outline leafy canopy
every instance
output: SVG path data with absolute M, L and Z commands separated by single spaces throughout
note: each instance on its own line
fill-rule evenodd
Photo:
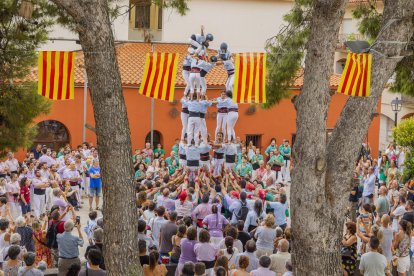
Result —
M 30 0 L 33 4 L 33 11 L 30 18 L 21 17 L 19 12 L 23 1 L 4 0 L 0 2 L 0 156 L 4 155 L 7 150 L 16 150 L 21 147 L 29 147 L 36 134 L 36 128 L 33 124 L 33 119 L 42 114 L 47 113 L 50 109 L 50 102 L 37 94 L 37 89 L 36 84 L 28 82 L 21 83 L 21 80 L 25 78 L 35 64 L 37 55 L 36 50 L 47 38 L 47 28 L 51 25 L 51 21 L 48 17 L 45 1 L 41 0 Z
M 412 179 L 414 176 L 414 118 L 409 118 L 401 121 L 398 126 L 393 129 L 393 137 L 396 143 L 408 149 L 406 152 L 404 166 L 405 164 L 404 174 L 403 176 L 405 181 Z
M 310 31 L 308 24 L 311 17 L 312 9 L 312 0 L 296 0 L 294 6 L 290 12 L 283 17 L 286 23 L 277 35 L 268 40 L 266 47 L 267 55 L 267 102 L 264 107 L 269 107 L 279 102 L 290 95 L 290 89 L 294 83 L 295 79 L 300 75 L 301 63 L 304 57 L 305 47 Z
M 414 147 L 414 118 L 409 118 L 401 121 L 398 125 L 398 126 L 393 129 L 393 137 L 397 144 L 400 145 L 404 147 Z

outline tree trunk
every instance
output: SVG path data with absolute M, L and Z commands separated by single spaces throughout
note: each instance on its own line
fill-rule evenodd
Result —
M 87 74 L 96 125 L 97 142 L 102 173 L 104 201 L 103 209 L 104 219 L 104 251 L 105 263 L 110 275 L 138 275 L 142 274 L 137 247 L 137 223 L 138 218 L 136 210 L 133 180 L 133 168 L 129 125 L 115 49 L 113 36 L 110 24 L 107 1 L 100 0 L 77 1 L 73 0 L 51 0 L 56 4 L 67 11 L 74 19 L 84 53 Z
M 395 69 L 398 59 L 386 59 L 374 53 L 373 58 L 371 86 L 371 96 L 367 98 L 350 97 L 347 102 L 336 125 L 331 138 L 327 142 L 326 127 L 327 110 L 330 101 L 329 78 L 331 74 L 336 40 L 347 1 L 316 0 L 311 23 L 311 33 L 307 46 L 305 76 L 303 88 L 295 103 L 297 111 L 297 133 L 293 153 L 295 167 L 292 173 L 291 203 L 292 207 L 293 251 L 292 261 L 296 275 L 342 275 L 340 250 L 345 211 L 350 188 L 350 182 L 360 147 L 369 127 L 385 84 Z M 385 4 L 382 27 L 392 18 L 402 18 L 399 22 L 394 23 L 380 35 L 379 41 L 408 41 L 413 33 L 412 21 L 414 8 L 414 1 L 397 0 L 387 0 Z M 392 56 L 398 55 L 405 44 L 379 44 L 373 49 Z

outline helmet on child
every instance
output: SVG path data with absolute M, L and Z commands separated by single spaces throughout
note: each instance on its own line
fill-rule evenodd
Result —
M 227 43 L 223 42 L 222 44 L 221 42 L 220 49 L 226 51 L 227 51 L 228 47 Z
M 209 32 L 206 36 L 206 40 L 209 41 L 213 41 L 214 39 L 213 35 L 210 33 Z
M 221 53 L 220 55 L 220 59 L 224 61 L 227 60 L 228 60 L 228 55 L 225 53 Z
M 216 56 L 211 56 L 210 59 L 211 62 L 217 62 L 217 60 L 218 60 Z

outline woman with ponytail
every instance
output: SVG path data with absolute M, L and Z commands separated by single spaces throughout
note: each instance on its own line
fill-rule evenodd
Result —
M 237 268 L 236 267 L 237 263 L 236 262 L 236 257 L 239 253 L 239 250 L 235 247 L 233 247 L 234 240 L 231 236 L 227 236 L 225 239 L 225 243 L 226 249 L 222 249 L 220 252 L 220 254 L 227 257 L 228 259 L 228 263 L 229 269 Z
M 257 199 L 254 203 L 254 208 L 248 212 L 245 222 L 244 227 L 244 231 L 249 233 L 257 227 L 265 217 L 266 215 L 264 211 L 263 204 L 263 202 L 259 199 Z
M 167 270 L 165 265 L 163 264 L 158 264 L 159 257 L 159 253 L 156 251 L 151 251 L 149 255 L 149 265 L 143 265 L 144 275 L 149 276 L 164 276 L 167 274 Z
M 220 213 L 218 206 L 214 204 L 211 209 L 212 210 L 212 214 L 206 216 L 203 220 L 203 224 L 208 230 L 211 237 L 211 242 L 216 245 L 218 245 L 223 238 L 223 230 L 225 226 L 229 224 L 228 220 Z
M 405 276 L 408 271 L 409 271 L 410 267 L 410 259 L 409 255 L 411 240 L 412 224 L 406 220 L 402 219 L 399 223 L 399 231 L 394 238 L 394 242 L 393 247 L 396 252 L 396 256 L 393 258 L 398 258 L 397 270 L 399 276 Z

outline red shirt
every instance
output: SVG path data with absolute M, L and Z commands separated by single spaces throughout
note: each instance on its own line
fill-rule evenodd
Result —
M 60 234 L 64 232 L 65 231 L 64 228 L 64 223 L 65 223 L 64 221 L 60 221 L 56 228 L 58 234 Z M 55 224 L 58 222 L 51 220 L 49 220 L 49 227 L 53 227 L 51 226 Z
M 21 187 L 20 191 L 20 195 L 24 198 L 27 203 L 30 203 L 30 189 L 26 186 L 22 186 L 24 187 Z

